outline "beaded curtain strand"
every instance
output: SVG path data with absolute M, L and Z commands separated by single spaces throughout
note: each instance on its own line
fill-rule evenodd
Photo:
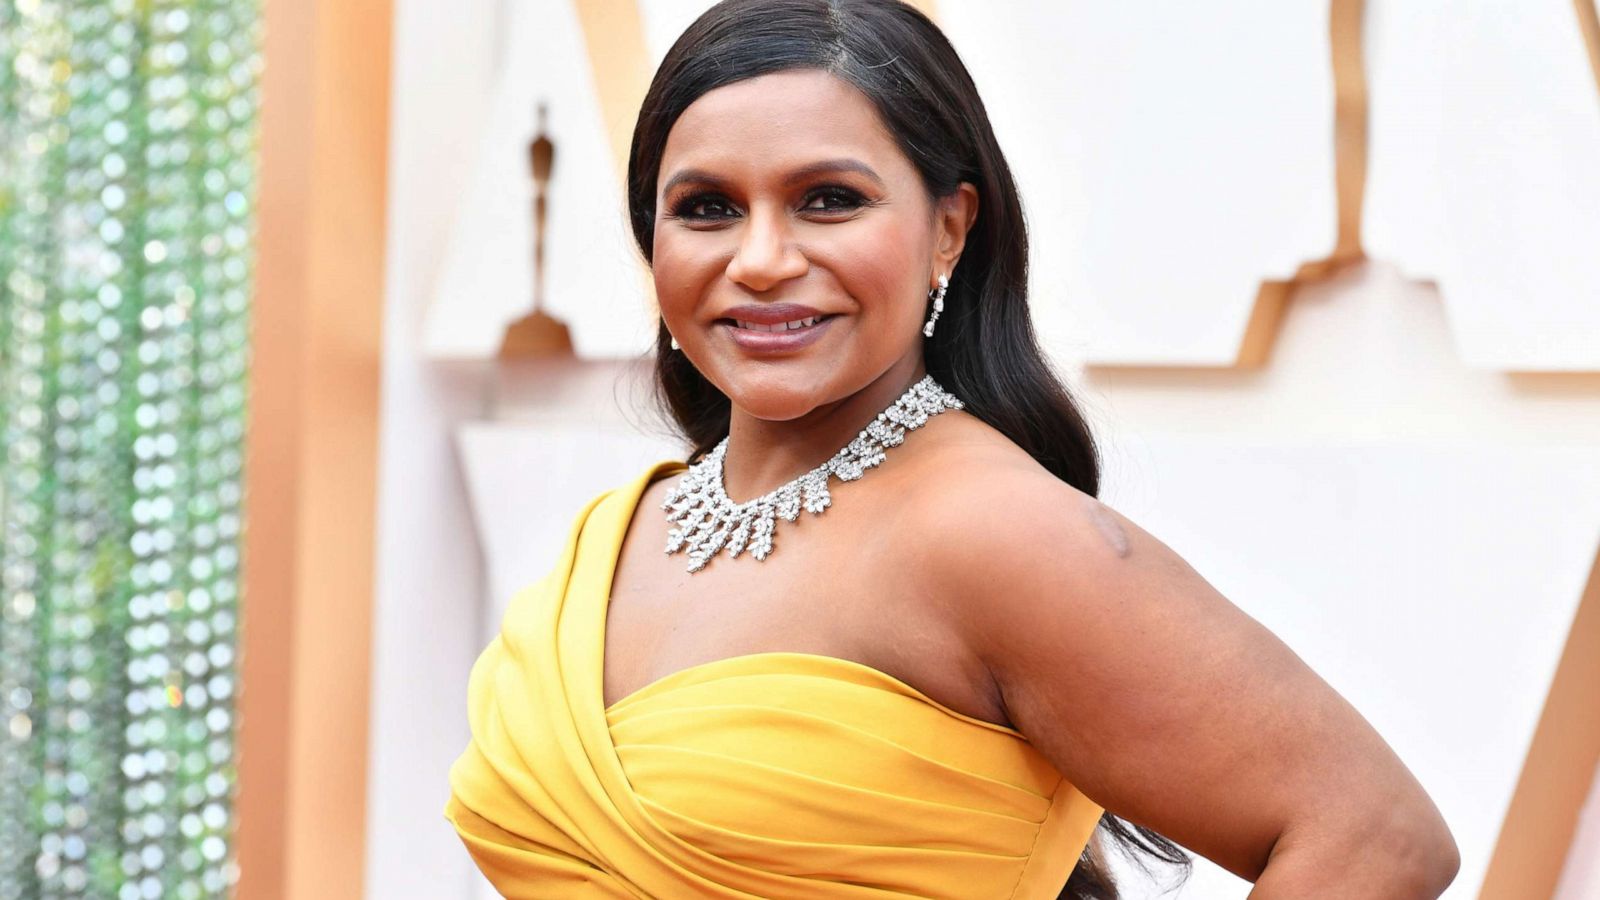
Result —
M 261 10 L 259 0 L 0 0 L 0 520 L 0 900 L 195 898 L 229 895 L 238 878 L 232 841 L 242 447 L 253 253 Z

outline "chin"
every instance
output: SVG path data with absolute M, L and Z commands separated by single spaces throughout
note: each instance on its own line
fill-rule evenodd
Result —
M 805 415 L 824 402 L 822 378 L 798 377 L 794 374 L 773 372 L 770 380 L 763 378 L 751 378 L 738 381 L 734 391 L 726 392 L 732 404 L 753 417 L 769 421 L 789 421 Z

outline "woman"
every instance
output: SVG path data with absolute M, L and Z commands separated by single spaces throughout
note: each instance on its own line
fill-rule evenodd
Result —
M 1252 897 L 1436 898 L 1459 866 L 1454 840 L 1425 792 L 1370 726 L 1275 637 L 1228 602 L 1168 547 L 1096 499 L 1099 463 L 1088 427 L 1036 347 L 1026 303 L 1027 239 L 1016 189 L 969 74 L 935 25 L 898 0 L 728 0 L 702 15 L 660 64 L 637 121 L 627 178 L 632 229 L 653 274 L 662 317 L 655 365 L 660 394 L 693 451 L 686 462 L 665 461 L 581 510 L 557 569 L 518 595 L 470 679 L 473 742 L 451 770 L 450 818 L 488 878 L 514 897 L 1116 897 L 1095 830 L 1129 850 L 1188 865 L 1172 839 L 1256 884 Z

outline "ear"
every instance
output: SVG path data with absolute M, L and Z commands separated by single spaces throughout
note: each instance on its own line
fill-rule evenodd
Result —
M 953 193 L 938 200 L 935 209 L 935 222 L 934 277 L 940 273 L 948 275 L 954 270 L 964 249 L 967 235 L 977 216 L 979 203 L 979 196 L 976 187 L 968 182 L 961 182 Z

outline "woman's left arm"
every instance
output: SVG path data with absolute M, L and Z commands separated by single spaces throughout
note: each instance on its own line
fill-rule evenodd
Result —
M 943 496 L 923 510 L 936 535 L 925 545 L 921 577 L 951 603 L 970 642 L 989 668 L 1011 721 L 1071 782 L 1108 811 L 1154 830 L 1255 883 L 1252 900 L 1307 897 L 1436 898 L 1456 876 L 1459 853 L 1442 816 L 1413 775 L 1365 719 L 1270 631 L 1223 597 L 1175 552 L 1122 515 L 1062 482 L 1021 468 L 1001 472 L 966 499 Z

